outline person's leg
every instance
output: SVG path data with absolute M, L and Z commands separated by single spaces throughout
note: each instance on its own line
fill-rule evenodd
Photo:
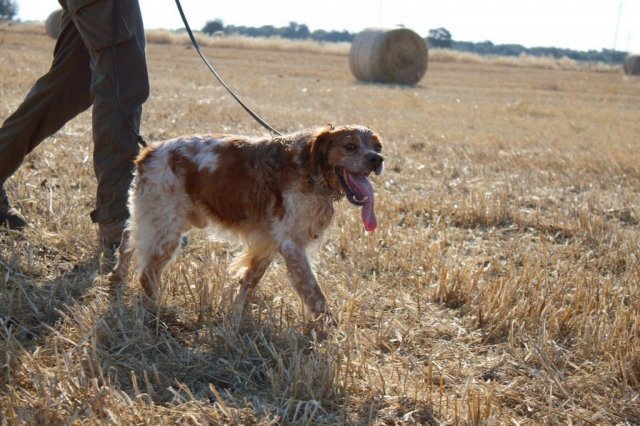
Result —
M 93 112 L 94 168 L 98 182 L 96 208 L 91 214 L 92 220 L 99 224 L 102 243 L 116 245 L 120 242 L 121 233 L 128 215 L 127 202 L 127 193 L 133 174 L 133 162 L 138 152 L 137 134 L 139 130 L 142 105 L 149 95 L 149 87 L 146 64 L 144 31 L 138 0 L 96 0 L 79 8 L 72 14 L 72 18 L 90 52 L 92 73 L 91 94 L 93 101 Z M 114 37 L 114 16 L 116 33 Z M 114 1 L 117 8 L 114 12 Z
M 26 226 L 26 222 L 15 209 L 11 208 L 5 189 L 5 182 L 21 165 L 26 155 L 48 137 L 56 132 L 68 121 L 92 105 L 89 90 L 91 81 L 90 58 L 83 41 L 67 13 L 63 13 L 61 31 L 54 52 L 54 57 L 50 70 L 36 82 L 16 111 L 7 118 L 0 129 L 0 226 L 6 226 L 13 229 L 19 229 Z

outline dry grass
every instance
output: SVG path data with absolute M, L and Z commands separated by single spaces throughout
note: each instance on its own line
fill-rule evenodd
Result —
M 202 46 L 217 48 L 248 49 L 255 49 L 277 51 L 293 52 L 297 51 L 315 53 L 325 53 L 348 54 L 350 47 L 350 43 L 343 42 L 337 43 L 328 43 L 309 40 L 302 40 L 284 39 L 276 37 L 272 38 L 255 38 L 237 35 L 229 35 L 220 37 L 216 36 L 212 36 L 202 33 L 196 33 L 198 43 Z M 150 30 L 146 32 L 148 42 L 156 44 L 178 44 L 186 46 L 191 46 L 191 40 L 186 32 L 173 32 L 165 30 Z
M 304 332 L 300 306 L 288 284 L 282 263 L 270 269 L 258 290 L 260 302 L 241 320 L 230 309 L 236 288 L 226 271 L 232 249 L 197 234 L 166 276 L 167 292 L 159 311 L 142 304 L 135 284 L 121 298 L 110 298 L 98 273 L 95 230 L 88 217 L 94 198 L 89 112 L 81 115 L 29 156 L 7 189 L 34 226 L 22 234 L 0 231 L 0 414 L 3 424 L 224 424 L 636 424 L 640 422 L 640 181 L 639 121 L 640 79 L 624 77 L 621 72 L 503 64 L 492 61 L 433 61 L 421 84 L 413 88 L 356 83 L 349 72 L 346 53 L 231 46 L 205 49 L 226 80 L 277 129 L 290 130 L 331 122 L 369 124 L 386 138 L 387 173 L 376 179 L 379 227 L 374 234 L 364 236 L 357 211 L 344 203 L 317 256 L 317 273 L 339 320 L 339 330 L 320 342 Z M 178 43 L 149 44 L 152 95 L 145 108 L 143 131 L 148 140 L 209 131 L 263 133 L 212 79 L 192 50 Z M 0 26 L 0 117 L 5 117 L 16 107 L 32 83 L 48 67 L 54 42 L 41 33 Z

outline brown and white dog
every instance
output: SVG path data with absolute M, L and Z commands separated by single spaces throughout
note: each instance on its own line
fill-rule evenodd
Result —
M 182 236 L 193 227 L 201 228 L 209 226 L 242 242 L 244 246 L 232 265 L 240 279 L 242 295 L 246 301 L 277 253 L 283 255 L 292 285 L 306 307 L 307 314 L 314 318 L 322 314 L 329 314 L 326 299 L 315 277 L 307 256 L 307 247 L 320 237 L 330 223 L 334 213 L 333 203 L 345 195 L 352 204 L 362 207 L 362 219 L 366 230 L 370 232 L 376 228 L 373 190 L 368 178 L 370 173 L 380 174 L 383 169 L 380 138 L 371 129 L 361 126 L 327 126 L 273 138 L 255 139 L 231 135 L 196 136 L 167 140 L 144 149 L 135 161 L 136 171 L 129 195 L 130 218 L 119 251 L 119 260 L 110 276 L 111 283 L 124 282 L 130 257 L 134 256 L 141 285 L 149 298 L 156 296 L 162 271 L 178 251 Z

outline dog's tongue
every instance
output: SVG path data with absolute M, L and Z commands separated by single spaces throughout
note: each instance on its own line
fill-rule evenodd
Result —
M 373 189 L 369 181 L 365 175 L 359 174 L 349 174 L 350 182 L 351 183 L 350 187 L 358 192 L 358 198 L 365 199 L 362 209 L 362 218 L 365 229 L 369 232 L 373 232 L 377 226 L 377 221 L 374 209 L 374 198 Z

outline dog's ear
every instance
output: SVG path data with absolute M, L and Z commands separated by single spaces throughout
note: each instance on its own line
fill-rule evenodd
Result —
M 310 141 L 309 153 L 310 157 L 309 160 L 310 168 L 313 174 L 323 174 L 329 166 L 328 163 L 328 155 L 330 147 L 335 140 L 336 131 L 335 131 L 333 126 L 328 126 L 322 128 L 313 135 Z

